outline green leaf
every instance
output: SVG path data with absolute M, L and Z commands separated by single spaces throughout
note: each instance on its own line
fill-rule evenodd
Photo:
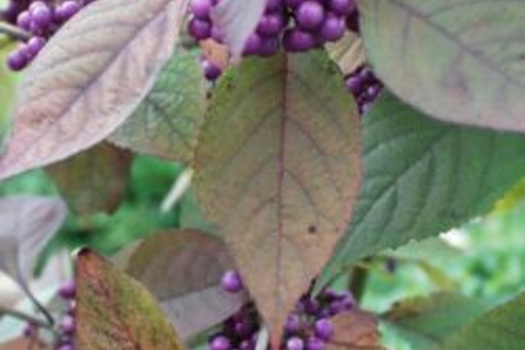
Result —
M 359 2 L 362 17 L 361 28 L 367 54 L 376 74 L 390 89 L 404 100 L 431 116 L 447 121 L 506 130 L 525 131 L 525 11 L 523 1 L 479 0 L 456 0 L 452 1 L 434 0 L 367 0 Z
M 476 299 L 466 297 L 456 293 L 439 293 L 428 296 L 411 298 L 406 299 L 396 303 L 383 317 L 387 324 L 396 331 L 412 345 L 414 349 L 421 350 L 432 349 L 444 344 L 445 340 L 458 331 L 458 328 L 471 321 L 483 313 L 488 309 L 489 305 Z M 463 349 L 476 349 L 467 347 Z
M 348 229 L 348 234 L 339 244 L 337 253 L 327 268 L 327 277 L 331 277 L 344 267 L 364 257 L 374 255 L 386 249 L 400 246 L 412 239 L 422 239 L 439 234 L 463 223 L 473 217 L 487 212 L 496 200 L 525 175 L 525 137 L 515 134 L 470 128 L 430 120 L 386 92 L 379 99 L 368 115 L 364 116 L 364 156 L 365 182 L 352 224 Z
M 359 120 L 355 105 L 344 86 L 342 74 L 324 52 L 318 50 L 307 54 L 289 55 L 281 53 L 267 59 L 254 58 L 245 60 L 221 80 L 210 104 L 209 114 L 203 126 L 196 156 L 196 187 L 205 217 L 217 224 L 236 260 L 238 266 L 269 327 L 273 345 L 278 345 L 286 316 L 329 258 L 339 238 L 348 224 L 359 189 L 361 177 Z
M 152 90 L 145 98 L 129 119 L 110 137 L 110 141 L 122 147 L 130 149 L 134 152 L 158 156 L 165 159 L 189 162 L 192 158 L 197 141 L 197 135 L 203 120 L 206 103 L 205 98 L 205 86 L 201 67 L 195 54 L 178 50 L 161 72 Z
M 513 300 L 493 309 L 475 320 L 463 328 L 450 340 L 440 349 L 443 350 L 464 350 L 468 349 L 483 350 L 492 350 L 496 349 L 513 350 L 521 350 L 525 349 L 525 332 L 523 326 L 523 319 L 525 319 L 525 294 L 521 294 Z
M 125 350 L 129 349 L 140 350 L 182 350 L 183 348 L 167 318 L 163 314 L 153 297 L 144 287 L 95 253 L 86 250 L 80 252 L 77 258 L 76 276 L 77 294 L 76 319 L 77 323 L 76 340 L 78 347 L 83 350 Z
M 463 255 L 462 251 L 452 246 L 442 239 L 438 237 L 432 237 L 421 241 L 413 241 L 397 249 L 390 249 L 384 252 L 385 255 L 397 259 L 420 261 L 427 261 L 439 265 L 448 262 L 460 259 Z
M 101 212 L 113 213 L 118 208 L 125 193 L 129 178 L 133 159 L 132 154 L 106 143 L 102 143 L 92 148 L 47 168 L 47 172 L 53 180 L 71 208 L 76 214 L 85 216 Z

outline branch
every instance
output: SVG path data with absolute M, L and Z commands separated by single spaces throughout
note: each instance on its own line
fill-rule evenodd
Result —
M 53 325 L 49 324 L 49 323 L 35 317 L 16 310 L 13 310 L 0 305 L 0 314 L 10 316 L 18 319 L 32 324 L 38 327 L 48 329 L 53 329 Z
M 16 40 L 21 41 L 27 41 L 31 38 L 32 34 L 16 26 L 4 22 L 0 22 L 0 34 L 4 34 Z

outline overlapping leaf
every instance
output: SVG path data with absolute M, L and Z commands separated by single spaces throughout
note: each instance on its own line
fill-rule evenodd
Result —
M 384 317 L 387 322 L 391 326 L 416 349 L 421 350 L 429 350 L 434 349 L 441 345 L 458 331 L 460 327 L 471 321 L 480 315 L 488 309 L 488 305 L 485 303 L 473 298 L 468 298 L 456 293 L 438 293 L 425 297 L 420 297 L 403 300 L 395 304 L 393 307 Z
M 431 116 L 447 121 L 506 130 L 525 131 L 525 20 L 525 7 L 522 1 L 480 0 L 426 0 L 368 0 L 359 2 L 362 18 L 361 27 L 368 58 L 371 62 L 375 72 L 393 92 Z
M 130 149 L 138 153 L 154 155 L 165 159 L 189 162 L 193 155 L 197 140 L 198 131 L 203 119 L 205 107 L 205 88 L 200 65 L 194 54 L 180 51 L 174 54 L 166 66 L 161 72 L 158 79 L 153 88 L 130 118 L 110 137 L 110 141 L 122 147 Z
M 439 234 L 489 210 L 492 204 L 525 175 L 525 137 L 515 134 L 469 128 L 431 120 L 401 102 L 386 92 L 364 119 L 364 157 L 365 181 L 353 223 L 348 229 L 348 233 L 328 267 L 327 274 L 331 276 L 345 266 L 367 256 L 377 254 L 385 249 L 400 246 L 412 239 L 421 239 Z
M 226 270 L 235 269 L 234 264 L 223 243 L 219 238 L 193 230 L 184 230 L 160 233 L 153 236 L 140 244 L 130 256 L 127 269 L 129 273 L 143 283 L 158 299 L 161 306 L 175 327 L 181 338 L 186 340 L 211 327 L 221 322 L 230 316 L 241 307 L 247 299 L 246 293 L 239 293 L 233 294 L 223 291 L 220 285 L 221 276 Z
M 457 335 L 447 342 L 440 350 L 463 350 L 467 349 L 486 350 L 502 349 L 509 350 L 521 350 L 525 348 L 525 332 L 523 328 L 523 320 L 525 317 L 525 294 L 520 294 L 514 299 L 490 311 L 474 320 L 459 331 Z
M 88 251 L 83 251 L 78 254 L 76 273 L 77 295 L 76 318 L 77 323 L 76 340 L 77 346 L 83 350 L 179 350 L 183 349 L 171 325 L 150 293 L 140 284 L 113 266 L 95 253 Z
M 350 217 L 360 184 L 360 128 L 355 105 L 344 87 L 342 74 L 323 52 L 317 51 L 303 55 L 288 55 L 281 53 L 269 59 L 250 59 L 245 61 L 222 80 L 212 98 L 209 117 L 203 126 L 196 157 L 196 186 L 206 218 L 217 224 L 232 251 L 243 276 L 270 329 L 273 346 L 278 345 L 285 318 L 329 257 Z
M 11 140 L 7 152 L 0 160 L 0 180 L 29 169 L 59 161 L 99 142 L 115 130 L 134 110 L 152 86 L 159 71 L 171 56 L 186 9 L 187 0 L 105 0 L 95 2 L 82 11 L 57 32 L 29 68 L 20 90 L 21 94 L 15 111 L 16 117 Z
M 359 309 L 354 309 L 338 315 L 333 319 L 334 331 L 334 335 L 327 346 L 327 350 L 386 350 L 380 346 L 380 342 L 378 328 L 378 322 L 374 315 Z
M 78 215 L 88 215 L 100 212 L 113 213 L 119 206 L 123 197 L 130 174 L 132 162 L 132 155 L 128 152 L 117 148 L 106 143 L 102 143 L 65 161 L 58 163 L 47 168 L 47 172 L 52 178 L 73 211 Z
M 356 70 L 357 68 L 365 63 L 365 55 L 362 40 L 357 34 L 348 31 L 342 39 L 334 43 L 330 43 L 326 45 L 327 50 L 331 58 L 337 63 L 344 74 L 348 74 Z

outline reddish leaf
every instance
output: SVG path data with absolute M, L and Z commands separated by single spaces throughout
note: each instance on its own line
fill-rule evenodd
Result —
M 359 190 L 361 177 L 359 119 L 352 99 L 344 87 L 341 72 L 323 51 L 300 55 L 289 55 L 282 53 L 268 59 L 247 59 L 222 80 L 212 97 L 208 117 L 203 127 L 196 157 L 196 184 L 205 217 L 218 225 L 234 255 L 240 270 L 269 327 L 273 345 L 278 346 L 285 318 L 326 262 L 347 225 Z
M 152 86 L 159 70 L 171 56 L 186 9 L 187 0 L 105 0 L 95 2 L 83 10 L 63 27 L 50 41 L 31 66 L 21 87 L 21 95 L 15 110 L 16 116 L 11 140 L 6 153 L 0 160 L 0 180 L 32 168 L 49 164 L 66 158 L 103 140 L 129 116 Z
M 89 150 L 48 168 L 47 172 L 53 179 L 58 188 L 67 201 L 71 209 L 78 215 L 88 215 L 100 212 L 113 213 L 119 206 L 128 182 L 133 158 L 130 153 L 106 143 L 102 143 Z
M 212 13 L 214 21 L 219 28 L 226 44 L 229 48 L 232 59 L 235 62 L 239 60 L 245 45 L 249 37 L 255 30 L 258 22 L 263 14 L 266 4 L 266 0 L 222 0 L 214 9 Z
M 379 340 L 378 327 L 378 323 L 375 317 L 371 314 L 358 309 L 355 309 L 339 315 L 333 319 L 334 329 L 334 335 L 327 349 L 328 350 L 379 350 L 383 349 L 380 345 Z
M 243 293 L 233 294 L 225 292 L 220 288 L 219 283 L 222 275 L 226 270 L 234 268 L 233 261 L 227 252 L 223 242 L 219 238 L 193 230 L 174 231 L 157 234 L 148 239 L 139 246 L 129 259 L 128 272 L 143 283 L 159 300 L 182 339 L 188 339 L 200 332 L 224 320 L 240 308 L 248 297 Z
M 77 299 L 76 316 L 77 324 L 76 341 L 79 348 L 84 350 L 183 350 L 171 325 L 162 313 L 158 305 L 151 294 L 140 284 L 113 266 L 95 253 L 88 251 L 83 251 L 78 254 L 76 271 Z

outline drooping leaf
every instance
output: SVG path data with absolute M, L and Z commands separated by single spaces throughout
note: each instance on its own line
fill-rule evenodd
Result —
M 119 207 L 129 179 L 133 156 L 127 151 L 122 150 L 107 143 L 102 143 L 90 149 L 71 158 L 48 167 L 47 171 L 68 203 L 70 208 L 78 215 L 89 215 L 101 212 L 113 213 Z
M 110 141 L 122 147 L 130 149 L 138 153 L 154 155 L 165 159 L 189 162 L 193 155 L 196 144 L 198 131 L 203 119 L 205 107 L 205 87 L 201 68 L 194 54 L 180 51 L 174 54 L 166 66 L 161 72 L 158 79 L 153 88 L 129 119 L 124 122 L 110 138 Z
M 264 12 L 266 5 L 266 0 L 222 0 L 212 11 L 212 17 L 215 25 L 217 25 L 223 37 L 224 42 L 229 48 L 232 59 L 235 62 L 239 60 L 243 51 L 245 45 L 249 37 L 254 31 L 258 23 Z
M 13 196 L 0 198 L 0 269 L 6 273 L 18 282 L 26 284 L 32 278 L 36 260 L 43 249 L 57 231 L 66 218 L 67 210 L 65 203 L 57 198 L 34 197 L 28 196 Z
M 210 103 L 209 116 L 203 126 L 196 157 L 196 186 L 206 219 L 217 224 L 236 260 L 238 266 L 269 327 L 273 345 L 277 347 L 285 317 L 327 260 L 350 217 L 361 179 L 360 152 L 360 127 L 354 103 L 344 87 L 341 73 L 324 52 L 316 51 L 308 54 L 298 55 L 279 54 L 269 59 L 248 59 L 222 79 Z
M 383 254 L 396 259 L 419 261 L 425 261 L 433 263 L 437 265 L 460 259 L 463 255 L 462 251 L 450 245 L 443 239 L 439 237 L 431 237 L 421 241 L 413 241 L 396 249 L 390 249 L 384 252 Z
M 362 310 L 354 309 L 338 315 L 332 320 L 334 327 L 334 334 L 327 346 L 327 350 L 385 350 L 380 346 L 380 342 L 378 328 L 378 322 L 375 316 Z
M 421 350 L 429 350 L 434 349 L 441 345 L 465 324 L 471 321 L 483 313 L 488 309 L 489 305 L 476 299 L 463 296 L 457 293 L 439 293 L 428 296 L 405 299 L 395 304 L 382 318 L 392 327 L 416 349 Z
M 357 34 L 347 31 L 342 39 L 334 43 L 330 43 L 326 45 L 327 50 L 330 56 L 338 65 L 344 74 L 348 74 L 356 70 L 357 68 L 365 63 L 365 55 L 362 40 Z
M 239 309 L 247 299 L 247 295 L 243 293 L 234 294 L 223 291 L 220 286 L 221 275 L 227 270 L 234 268 L 233 261 L 228 253 L 224 244 L 219 238 L 193 230 L 183 230 L 156 234 L 139 245 L 130 258 L 127 269 L 128 273 L 140 281 L 156 296 L 181 338 L 186 340 L 211 327 L 223 321 Z
M 63 27 L 49 42 L 29 68 L 20 89 L 21 93 L 15 111 L 16 119 L 7 152 L 0 160 L 0 180 L 35 167 L 46 165 L 66 158 L 99 142 L 111 134 L 134 110 L 152 86 L 159 71 L 171 56 L 187 6 L 187 0 L 106 0 L 95 2 L 83 10 Z
M 386 92 L 364 118 L 364 154 L 365 182 L 352 224 L 348 229 L 346 237 L 341 241 L 337 252 L 328 267 L 326 276 L 332 276 L 344 267 L 364 257 L 376 254 L 386 249 L 400 246 L 412 239 L 421 239 L 437 235 L 465 222 L 474 216 L 486 213 L 497 199 L 525 175 L 525 137 L 515 134 L 464 127 L 432 120 L 427 118 Z
M 95 253 L 86 250 L 79 253 L 76 263 L 76 276 L 77 294 L 76 319 L 77 323 L 76 340 L 77 346 L 83 350 L 182 350 L 183 348 L 177 337 L 173 328 L 150 293 L 139 283 L 116 268 Z
M 448 340 L 441 350 L 463 350 L 467 349 L 486 350 L 502 349 L 509 350 L 521 350 L 525 348 L 525 333 L 523 327 L 523 320 L 525 317 L 525 294 L 520 294 L 514 299 L 500 306 L 495 308 L 474 320 L 459 331 L 452 339 Z
M 452 1 L 432 0 L 373 0 L 359 2 L 362 17 L 361 28 L 368 58 L 371 62 L 375 72 L 394 93 L 431 116 L 447 121 L 506 130 L 525 131 L 525 20 L 525 5 L 520 1 L 480 0 L 456 0 Z

